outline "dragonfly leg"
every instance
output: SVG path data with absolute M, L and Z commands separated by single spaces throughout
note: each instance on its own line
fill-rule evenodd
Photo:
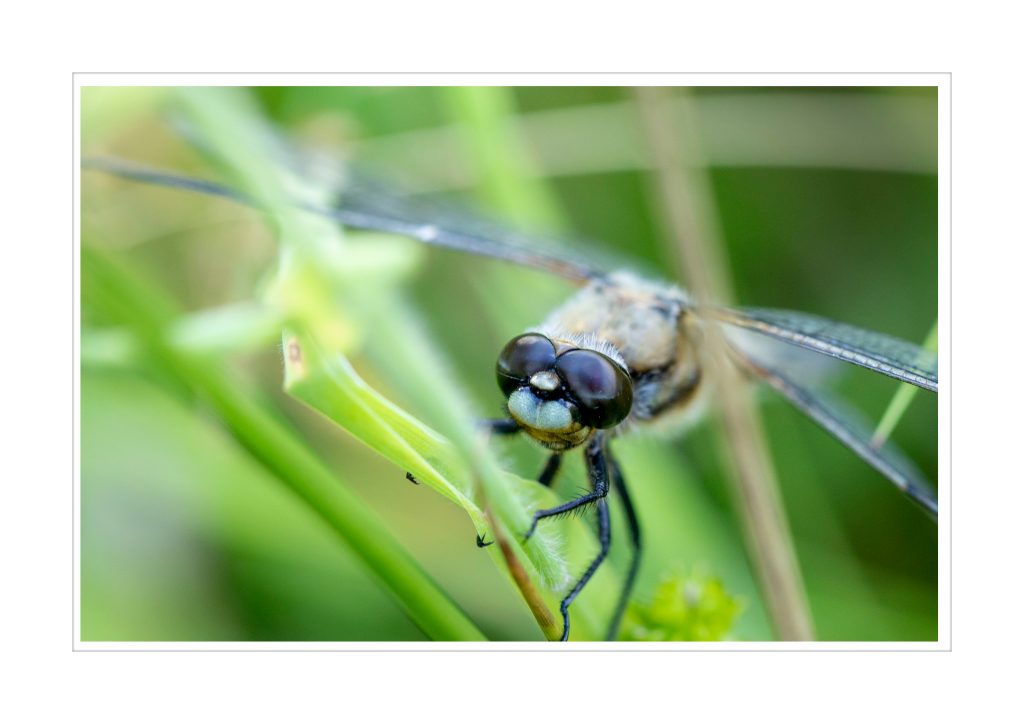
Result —
M 598 553 L 574 587 L 562 601 L 559 608 L 563 618 L 563 630 L 561 641 L 567 641 L 569 637 L 569 607 L 589 581 L 608 554 L 611 542 L 611 535 L 609 513 L 606 499 L 602 498 L 597 501 L 596 507 L 597 511 L 598 533 L 600 548 Z
M 588 444 L 584 454 L 592 487 L 591 491 L 572 500 L 551 508 L 538 510 L 534 514 L 530 527 L 524 537 L 524 541 L 529 539 L 534 533 L 539 522 L 544 519 L 568 514 L 573 511 L 594 503 L 606 497 L 608 493 L 608 479 L 605 455 L 604 435 L 596 434 Z
M 549 457 L 545 465 L 538 478 L 538 482 L 547 487 L 550 487 L 559 470 L 561 462 L 561 453 L 552 453 Z M 489 541 L 485 542 L 481 536 L 477 535 L 477 546 L 481 548 L 491 545 L 494 541 Z
M 546 487 L 550 487 L 554 481 L 560 468 L 561 460 L 561 453 L 552 453 L 549 457 L 545 465 L 538 478 L 538 482 Z
M 517 434 L 521 429 L 515 421 L 509 418 L 498 418 L 496 419 L 484 419 L 477 422 L 478 428 L 482 431 L 490 434 L 503 436 Z
M 627 520 L 630 538 L 632 545 L 632 553 L 626 578 L 605 638 L 610 641 L 617 640 L 618 630 L 626 607 L 633 589 L 639 568 L 642 546 L 640 526 L 633 504 L 617 461 L 609 450 L 607 456 L 607 461 L 612 483 L 620 497 Z
M 608 554 L 611 542 L 611 533 L 609 513 L 606 499 L 609 488 L 608 468 L 604 436 L 597 433 L 585 449 L 585 459 L 592 490 L 588 493 L 564 504 L 536 512 L 526 538 L 532 536 L 538 522 L 542 519 L 569 513 L 592 503 L 596 504 L 598 528 L 599 551 L 586 570 L 560 604 L 560 610 L 563 620 L 562 642 L 568 640 L 570 628 L 569 607 L 584 588 Z M 546 468 L 558 467 L 550 461 Z

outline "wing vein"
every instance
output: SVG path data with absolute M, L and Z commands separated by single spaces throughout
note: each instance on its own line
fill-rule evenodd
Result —
M 728 324 L 756 332 L 875 371 L 933 392 L 938 391 L 937 359 L 934 353 L 900 339 L 808 314 L 781 310 L 748 308 L 740 310 L 718 307 L 708 310 L 710 315 Z
M 938 504 L 934 493 L 916 466 L 893 445 L 888 444 L 881 447 L 872 446 L 869 428 L 855 411 L 835 400 L 829 400 L 819 392 L 814 392 L 797 384 L 782 373 L 765 365 L 734 347 L 734 351 L 741 359 L 741 364 L 843 444 L 882 474 L 905 494 L 935 518 L 938 511 Z

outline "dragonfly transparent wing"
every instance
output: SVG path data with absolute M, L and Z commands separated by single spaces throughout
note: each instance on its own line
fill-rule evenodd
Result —
M 536 239 L 452 209 L 405 196 L 367 179 L 348 180 L 336 206 L 318 206 L 298 201 L 297 205 L 313 213 L 331 218 L 350 227 L 405 235 L 432 246 L 467 252 L 553 273 L 579 283 L 603 275 L 589 264 L 532 248 L 526 243 Z M 938 389 L 935 356 L 907 342 L 807 314 L 779 310 L 710 308 L 701 312 L 730 325 L 859 365 L 933 391 Z M 736 351 L 753 372 L 879 471 L 934 515 L 936 502 L 926 483 L 910 462 L 893 447 L 872 448 L 866 426 L 852 413 L 822 395 L 799 386 L 770 365 L 757 362 L 749 353 Z M 248 195 L 219 183 L 147 168 L 115 159 L 87 159 L 83 167 L 139 182 L 222 197 L 247 205 L 258 205 Z
M 506 261 L 548 272 L 576 281 L 586 281 L 603 275 L 599 270 L 577 257 L 585 245 L 588 259 L 601 252 L 584 240 L 559 238 L 523 231 L 482 216 L 470 208 L 450 202 L 442 202 L 404 192 L 392 182 L 383 181 L 352 167 L 346 173 L 333 214 L 339 221 L 353 227 L 380 229 L 383 221 L 396 233 L 404 233 L 426 243 Z M 545 249 L 558 249 L 556 255 Z
M 602 274 L 585 262 L 572 259 L 569 253 L 554 255 L 536 248 L 538 237 L 521 233 L 458 209 L 405 195 L 388 186 L 363 177 L 353 176 L 346 181 L 335 205 L 326 206 L 296 201 L 296 205 L 312 213 L 333 219 L 351 228 L 385 232 L 410 237 L 428 245 L 489 257 L 548 272 L 573 281 L 584 282 Z M 83 161 L 83 167 L 133 181 L 222 197 L 250 206 L 257 206 L 256 201 L 245 193 L 219 183 L 152 169 L 112 158 L 91 158 Z
M 538 239 L 448 205 L 438 204 L 397 192 L 394 188 L 365 176 L 349 174 L 347 178 L 332 178 L 330 185 L 342 187 L 335 206 L 320 206 L 296 201 L 300 207 L 354 228 L 387 232 L 410 237 L 426 244 L 497 259 L 552 273 L 580 283 L 604 275 L 590 264 L 570 257 L 567 253 L 552 254 L 538 248 Z M 709 307 L 700 311 L 725 323 L 865 367 L 932 391 L 937 391 L 937 363 L 935 354 L 905 341 L 805 313 L 773 309 Z M 248 195 L 219 183 L 151 169 L 117 159 L 97 158 L 84 160 L 83 167 L 138 182 L 228 198 L 244 205 L 256 205 Z
M 938 389 L 937 358 L 934 353 L 900 339 L 808 314 L 784 310 L 754 308 L 734 309 L 715 307 L 702 311 L 707 315 L 729 324 L 756 332 L 858 365 L 934 392 Z
M 819 390 L 812 390 L 795 382 L 784 373 L 761 362 L 745 351 L 741 351 L 734 346 L 734 350 L 741 359 L 742 366 L 777 392 L 888 479 L 898 488 L 933 517 L 937 517 L 938 505 L 936 497 L 925 477 L 899 449 L 890 443 L 877 446 L 871 442 L 871 429 L 862 416 L 853 408 Z

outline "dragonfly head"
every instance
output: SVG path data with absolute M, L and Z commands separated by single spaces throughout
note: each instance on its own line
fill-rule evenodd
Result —
M 593 430 L 611 428 L 622 422 L 629 415 L 633 398 L 632 381 L 623 364 L 604 353 L 578 345 L 569 340 L 553 339 L 536 331 L 517 336 L 507 344 L 499 356 L 496 367 L 498 385 L 506 396 L 509 414 L 531 437 L 552 450 L 561 451 L 576 447 L 588 439 Z

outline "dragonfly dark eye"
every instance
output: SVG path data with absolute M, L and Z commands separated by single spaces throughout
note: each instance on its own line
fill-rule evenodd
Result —
M 497 378 L 499 386 L 506 395 L 510 395 L 516 389 L 526 383 L 534 373 L 553 368 L 556 355 L 554 345 L 547 337 L 534 333 L 528 333 L 515 338 L 506 345 L 499 356 L 496 367 Z
M 577 349 L 562 354 L 556 361 L 556 369 L 581 409 L 585 423 L 595 428 L 608 428 L 618 424 L 629 414 L 632 402 L 632 383 L 626 372 L 605 355 L 591 350 Z

